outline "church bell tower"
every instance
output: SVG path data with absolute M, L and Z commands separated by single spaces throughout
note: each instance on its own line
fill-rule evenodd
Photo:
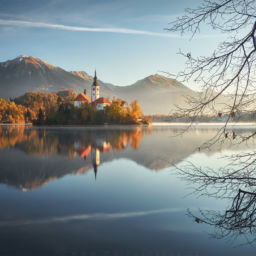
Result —
M 92 86 L 91 87 L 91 101 L 93 102 L 97 99 L 98 99 L 100 95 L 99 94 L 100 87 L 98 82 L 97 77 L 96 71 L 95 69 L 95 74 Z

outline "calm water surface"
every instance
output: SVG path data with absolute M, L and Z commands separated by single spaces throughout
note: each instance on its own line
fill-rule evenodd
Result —
M 223 211 L 231 204 L 230 200 L 194 194 L 195 186 L 178 174 L 175 167 L 191 161 L 199 165 L 209 165 L 215 168 L 223 165 L 225 161 L 219 156 L 244 149 L 239 146 L 232 148 L 228 145 L 215 146 L 209 151 L 197 150 L 200 145 L 215 134 L 216 130 L 212 128 L 194 129 L 180 136 L 176 136 L 180 131 L 179 127 L 127 128 L 123 127 L 101 128 L 68 127 L 64 128 L 47 127 L 43 128 L 1 126 L 0 131 L 0 242 L 0 255 L 148 255 L 255 255 L 255 247 L 246 243 L 243 237 L 218 239 L 214 236 L 217 228 L 203 223 L 197 223 L 194 218 L 188 216 L 188 209 L 197 215 L 199 209 Z M 252 143 L 245 148 L 256 149 L 256 144 Z

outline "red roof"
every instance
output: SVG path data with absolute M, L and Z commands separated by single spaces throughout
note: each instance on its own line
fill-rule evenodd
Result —
M 99 98 L 94 101 L 95 104 L 106 103 L 111 104 L 111 102 L 107 99 L 103 97 Z
M 105 140 L 101 146 L 97 147 L 101 152 L 105 152 L 110 150 L 111 146 L 112 145 L 108 142 L 105 142 Z
M 80 157 L 87 157 L 91 150 L 91 146 L 89 146 L 85 149 L 83 149 L 85 150 L 80 153 Z
M 84 101 L 91 102 L 91 101 L 87 94 L 80 93 L 75 99 L 74 101 Z

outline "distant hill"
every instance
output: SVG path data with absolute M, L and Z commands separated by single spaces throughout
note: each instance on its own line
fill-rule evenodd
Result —
M 181 83 L 174 79 L 168 78 L 161 75 L 155 74 L 138 81 L 134 84 L 129 86 L 124 87 L 118 92 L 120 97 L 124 98 L 129 101 L 135 98 L 139 100 L 140 105 L 145 113 L 158 114 L 168 114 L 169 112 L 174 110 L 176 105 L 184 106 L 185 102 L 185 97 L 190 96 L 196 96 L 197 93 L 191 90 L 185 86 Z
M 83 71 L 67 71 L 59 67 L 54 66 L 40 59 L 30 56 L 21 55 L 14 59 L 0 63 L 0 97 L 8 98 L 12 98 L 23 95 L 24 93 L 33 91 L 52 92 L 56 92 L 63 88 L 73 89 L 78 93 L 86 89 L 89 96 L 93 77 Z M 119 97 L 125 100 L 129 103 L 135 99 L 138 99 L 140 106 L 145 114 L 167 114 L 175 109 L 175 105 L 184 105 L 184 97 L 197 95 L 198 94 L 174 79 L 168 78 L 158 74 L 157 74 L 146 77 L 129 86 L 116 86 L 112 84 L 106 83 L 99 80 L 100 86 L 100 94 L 105 97 L 112 99 L 114 97 Z

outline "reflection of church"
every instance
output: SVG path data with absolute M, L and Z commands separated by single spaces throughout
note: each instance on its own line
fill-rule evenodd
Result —
M 73 150 L 75 151 L 75 155 L 79 154 L 78 155 L 88 161 L 87 167 L 90 161 L 93 168 L 95 175 L 95 179 L 97 175 L 98 168 L 101 163 L 102 159 L 101 160 L 101 155 L 110 150 L 114 151 L 121 151 L 125 149 L 129 146 L 136 150 L 138 149 L 144 130 L 139 128 L 135 129 L 127 130 L 118 130 L 114 133 L 110 130 L 102 130 L 102 133 L 94 133 L 87 136 L 82 139 L 82 138 L 76 140 L 73 145 L 74 146 Z M 105 156 L 108 158 L 110 156 Z
M 31 167 L 20 170 L 19 162 L 11 161 L 4 157 L 1 159 L 0 178 L 0 183 L 15 187 L 23 191 L 35 189 L 61 177 L 68 174 L 83 174 L 93 169 L 96 175 L 101 162 L 112 160 L 116 157 L 115 152 L 124 150 L 129 147 L 136 151 L 140 144 L 141 139 L 146 130 L 141 128 L 127 129 L 103 129 L 99 130 L 89 129 L 80 130 L 73 129 L 66 132 L 56 132 L 51 129 L 46 128 L 42 129 L 29 129 L 25 126 L 14 126 L 0 127 L 0 149 L 14 149 L 10 151 L 11 156 L 16 152 L 26 152 L 26 155 L 30 155 L 43 156 L 38 158 L 41 167 L 39 171 L 33 160 L 26 163 L 30 166 L 32 162 Z M 83 161 L 77 161 L 74 165 L 74 162 L 69 160 L 78 156 L 85 160 Z M 45 155 L 54 161 L 45 162 Z M 56 163 L 62 168 L 56 168 Z M 29 169 L 32 168 L 33 172 Z M 55 157 L 56 155 L 61 157 Z
M 91 154 L 91 159 L 94 171 L 95 176 L 95 180 L 97 176 L 98 167 L 100 164 L 100 150 L 97 148 L 93 148 Z
M 77 141 L 74 145 L 74 147 L 76 151 L 80 156 L 86 160 L 88 155 L 91 154 L 91 162 L 94 170 L 95 178 L 96 180 L 98 169 L 99 164 L 100 166 L 100 154 L 110 150 L 111 146 L 109 142 L 105 142 L 107 141 L 101 139 L 97 139 L 92 145 L 85 147 L 84 147 L 78 142 Z

